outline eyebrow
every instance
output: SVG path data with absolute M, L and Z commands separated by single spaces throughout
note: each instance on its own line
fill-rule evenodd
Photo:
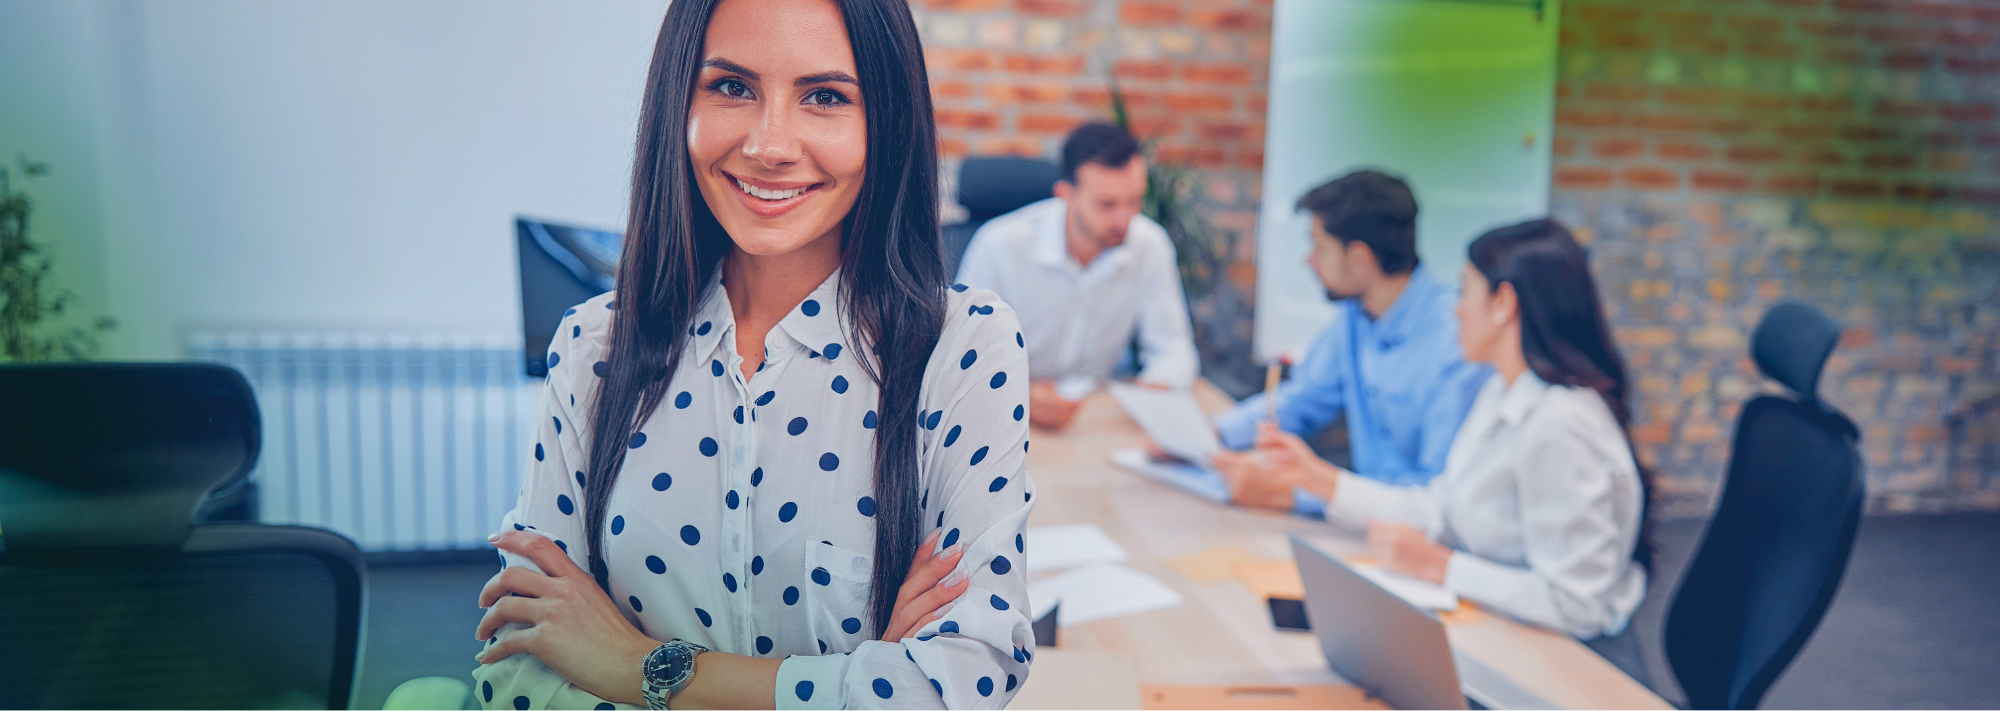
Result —
M 794 81 L 794 86 L 804 86 L 823 83 L 844 83 L 858 86 L 858 80 L 844 71 L 830 70 L 800 77 Z M 756 72 L 725 58 L 709 58 L 700 63 L 702 68 L 713 68 L 728 72 L 739 74 L 754 81 L 761 80 L 761 76 Z

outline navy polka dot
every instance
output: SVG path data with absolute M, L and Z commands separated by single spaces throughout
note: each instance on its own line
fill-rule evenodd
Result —
M 752 558 L 751 571 L 753 575 L 760 575 L 764 567 L 764 562 L 760 555 Z
M 794 502 L 787 502 L 779 508 L 779 520 L 782 522 L 789 522 L 794 519 L 798 511 L 798 505 Z
M 574 476 L 579 488 L 584 488 L 586 479 L 584 473 L 580 471 L 576 471 Z
M 830 575 L 825 568 L 815 568 L 810 575 L 813 582 L 822 586 L 826 586 L 830 584 Z
M 699 449 L 703 456 L 713 457 L 718 453 L 718 445 L 713 438 L 705 437 L 699 442 Z
M 825 357 L 830 360 L 837 359 L 844 347 L 837 343 L 828 343 L 822 352 Z
M 732 573 L 724 573 L 722 577 L 725 586 L 728 591 L 732 593 L 737 592 L 737 583 Z
M 773 641 L 768 636 L 760 636 L 756 638 L 756 648 L 759 654 L 768 654 L 773 647 Z
M 942 634 L 956 634 L 960 633 L 960 625 L 955 621 L 948 620 L 939 625 L 938 631 Z
M 572 336 L 574 338 L 580 337 L 580 325 L 573 325 Z
M 593 373 L 598 377 L 603 378 L 608 377 L 609 366 L 607 362 L 599 361 L 592 365 Z
M 755 404 L 760 407 L 768 405 L 775 398 L 775 391 L 768 391 L 761 395 L 755 400 Z
M 798 699 L 802 701 L 809 701 L 813 693 L 814 685 L 812 681 L 808 680 L 802 680 L 795 686 L 795 693 Z M 806 304 L 814 304 L 816 309 L 816 304 L 809 300 Z
M 832 390 L 838 394 L 844 394 L 848 389 L 849 385 L 847 380 L 842 376 L 836 376 L 831 384 Z
M 990 315 L 994 313 L 994 307 L 990 305 L 987 305 L 979 307 L 979 313 L 982 315 Z
M 872 497 L 864 496 L 857 503 L 858 511 L 864 516 L 874 516 L 876 511 L 876 502 Z
M 970 349 L 961 357 L 960 364 L 961 369 L 968 369 L 977 360 L 977 354 L 975 349 Z
M 1015 544 L 1016 542 L 1017 553 L 1024 553 L 1024 539 L 1021 534 L 1017 534 Z
M 1007 610 L 1011 606 L 1006 601 L 996 594 L 990 597 L 990 604 L 997 610 Z
M 790 586 L 785 589 L 783 593 L 783 600 L 786 605 L 795 605 L 798 601 L 800 596 L 800 592 L 798 588 L 794 586 Z
M 564 553 L 568 553 L 566 543 L 560 540 L 555 540 L 554 542 Z
M 649 571 L 655 574 L 664 574 L 666 570 L 665 562 L 657 556 L 649 555 L 646 559 L 646 565 Z
M 990 696 L 994 689 L 994 683 L 991 677 L 981 677 L 976 684 L 977 690 L 982 697 Z
M 808 427 L 808 422 L 806 418 L 802 417 L 795 417 L 788 423 L 787 428 L 788 433 L 793 436 L 797 436 L 803 433 Z
M 525 711 L 531 707 L 531 700 L 526 696 L 516 696 L 513 700 L 513 706 L 518 710 Z
M 571 500 L 565 495 L 559 495 L 557 499 L 557 507 L 564 515 L 570 515 L 574 513 L 574 506 Z
M 977 315 L 980 311 L 980 307 L 977 305 L 972 305 L 968 307 L 968 315 Z
M 562 423 L 559 417 L 552 417 L 556 433 L 559 434 L 562 432 Z
M 941 546 L 947 548 L 951 546 L 959 540 L 960 536 L 960 530 L 956 528 L 952 528 L 945 536 L 942 542 Z
M 713 323 L 705 320 L 696 330 L 696 335 L 701 336 L 707 335 L 712 329 Z
M 962 293 L 966 291 L 968 287 L 966 285 L 959 283 L 955 283 L 950 286 L 953 291 Z
M 724 366 L 717 360 L 712 360 L 711 371 L 713 376 L 720 377 L 724 372 Z
M 1021 334 L 1017 331 L 1017 345 L 1024 348 L 1025 346 L 1024 340 Z
M 685 409 L 691 405 L 692 397 L 690 392 L 684 391 L 675 396 L 674 404 L 677 409 Z
M 878 678 L 873 681 L 872 685 L 875 694 L 879 697 L 885 699 L 892 698 L 894 691 L 893 687 L 889 681 L 883 678 Z
M 867 429 L 874 429 L 877 427 L 878 417 L 876 411 L 870 410 L 864 415 L 863 422 L 863 427 Z
M 733 510 L 738 508 L 740 500 L 737 491 L 731 490 L 725 495 L 725 502 L 728 508 Z
M 576 309 L 573 307 L 566 309 L 564 314 L 564 318 L 574 315 L 576 313 Z
M 664 472 L 656 475 L 652 481 L 652 487 L 657 491 L 665 491 L 671 486 L 672 478 L 669 474 Z
M 490 681 L 481 681 L 482 694 L 485 701 L 491 703 L 493 696 L 493 690 Z
M 817 316 L 820 311 L 820 305 L 816 300 L 808 299 L 803 302 L 800 306 L 800 311 L 809 317 Z M 802 700 L 807 697 L 801 696 Z
M 547 360 L 547 367 L 552 368 L 556 367 L 560 361 L 560 357 L 558 353 L 552 351 L 548 353 Z
M 1006 684 L 1004 690 L 1010 692 L 1014 690 L 1018 682 L 1017 677 L 1013 674 L 1008 674 Z
M 990 448 L 982 446 L 971 456 L 970 464 L 975 465 L 979 464 L 985 457 Z
M 941 685 L 936 679 L 930 679 L 929 681 L 938 695 L 943 696 L 943 691 Z
M 760 466 L 759 468 L 754 469 L 751 476 L 751 485 L 754 487 L 760 484 L 763 477 L 763 472 Z
M 617 302 L 614 300 L 606 302 L 605 307 L 608 310 L 615 310 L 617 306 Z
M 593 707 L 593 711 L 614 711 L 616 706 L 608 702 L 601 702 Z
M 1017 662 L 1026 663 L 1026 658 L 1024 652 L 1021 648 L 1015 646 L 1014 653 L 1014 658 Z
M 839 458 L 834 454 L 829 452 L 822 455 L 819 461 L 820 468 L 824 471 L 833 471 L 837 469 L 839 465 Z
M 1008 482 L 1007 477 L 996 477 L 989 485 L 989 492 L 997 492 L 1004 488 Z
M 1001 387 L 1005 384 L 1007 378 L 1006 374 L 1003 370 L 1002 372 L 996 372 L 989 382 L 990 388 L 997 389 Z
M 627 598 L 630 605 L 634 612 L 643 612 L 643 605 L 639 599 L 635 596 L 631 596 Z
M 617 535 L 621 534 L 625 526 L 625 522 L 622 515 L 614 517 L 610 527 L 612 535 Z
M 950 447 L 958 439 L 962 431 L 962 427 L 958 425 L 954 425 L 948 432 L 942 446 Z
M 1025 414 L 1024 406 L 1018 404 L 1013 411 L 1013 418 L 1016 422 L 1022 420 Z
M 828 645 L 822 640 L 816 640 L 818 645 L 819 650 L 821 654 L 825 654 L 828 650 Z
M 990 568 L 993 573 L 997 575 L 1005 575 L 1011 571 L 1012 564 L 1008 559 L 1003 556 L 996 556 L 990 564 Z
M 935 430 L 939 425 L 941 421 L 942 411 L 938 411 L 930 414 L 929 418 L 925 424 L 926 429 Z
M 744 420 L 743 414 L 745 409 L 739 405 L 734 410 L 733 415 L 734 421 L 738 424 L 743 424 Z
M 644 445 L 647 440 L 647 436 L 642 432 L 635 432 L 629 442 L 628 447 L 632 449 L 636 449 Z
M 861 624 L 857 617 L 849 617 L 841 622 L 841 626 L 844 631 L 849 634 L 855 634 L 859 632 L 861 628 Z
M 534 456 L 537 461 L 544 461 L 545 457 L 544 446 L 540 443 L 535 444 Z
M 699 620 L 704 627 L 712 627 L 713 621 L 709 613 L 700 608 L 696 608 L 695 612 Z
M 685 544 L 692 546 L 698 544 L 700 540 L 700 532 L 694 525 L 684 525 L 680 531 L 680 535 Z

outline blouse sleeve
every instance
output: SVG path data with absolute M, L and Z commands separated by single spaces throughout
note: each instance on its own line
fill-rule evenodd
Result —
M 972 315 L 951 320 L 926 370 L 919 455 L 923 487 L 920 509 L 926 531 L 943 530 L 935 549 L 961 543 L 966 550 L 956 569 L 970 577 L 970 586 L 945 614 L 899 642 L 867 641 L 850 654 L 789 657 L 780 668 L 775 696 L 778 708 L 1003 708 L 1025 681 L 1034 650 L 1026 587 L 1023 532 L 1035 495 L 1026 471 L 1028 378 L 1027 359 L 1013 311 L 989 292 L 976 291 L 951 300 L 949 307 Z
M 1343 470 L 1339 475 L 1333 496 L 1326 509 L 1326 519 L 1358 527 L 1365 526 L 1369 520 L 1382 519 L 1420 528 L 1434 539 L 1442 530 L 1442 514 L 1432 489 L 1438 480 L 1430 486 L 1393 485 L 1373 480 Z
M 569 333 L 576 315 L 567 316 L 551 345 L 549 375 L 538 398 L 537 419 L 532 455 L 516 508 L 504 517 L 501 528 L 530 531 L 554 540 L 580 568 L 588 569 L 581 495 L 584 456 L 582 433 L 562 394 L 572 391 L 570 373 L 584 357 L 570 358 L 574 353 Z M 532 655 L 521 653 L 474 669 L 475 691 L 483 708 L 528 710 L 577 708 L 620 709 L 643 708 L 608 702 L 572 684 Z M 529 558 L 501 551 L 502 566 L 523 566 L 540 571 Z M 520 623 L 506 623 L 492 640 L 528 627 Z

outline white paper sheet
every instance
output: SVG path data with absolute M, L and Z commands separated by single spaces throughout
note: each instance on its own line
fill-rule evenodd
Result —
M 1031 584 L 1028 593 L 1033 614 L 1038 617 L 1051 606 L 1060 603 L 1059 627 L 1068 627 L 1106 619 L 1176 607 L 1185 603 L 1182 596 L 1161 582 L 1143 573 L 1116 564 L 1099 564 L 1080 568 Z
M 1394 572 L 1390 572 L 1374 565 L 1358 563 L 1349 563 L 1350 567 L 1361 575 L 1418 608 L 1447 611 L 1456 610 L 1459 602 L 1455 593 L 1441 586 Z
M 1078 524 L 1027 528 L 1024 535 L 1025 555 L 1027 562 L 1027 570 L 1032 573 L 1099 563 L 1122 563 L 1128 559 L 1128 553 L 1095 524 Z
M 1162 450 L 1200 466 L 1207 466 L 1211 456 L 1222 448 L 1214 427 L 1190 392 L 1185 390 L 1160 390 L 1112 381 L 1105 386 L 1121 407 Z

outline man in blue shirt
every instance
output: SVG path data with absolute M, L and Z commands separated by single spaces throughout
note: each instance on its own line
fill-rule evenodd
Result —
M 1357 171 L 1317 187 L 1300 198 L 1296 208 L 1312 213 L 1310 265 L 1337 305 L 1336 315 L 1278 391 L 1276 428 L 1307 438 L 1345 412 L 1355 473 L 1392 484 L 1421 485 L 1443 470 L 1449 446 L 1490 370 L 1462 359 L 1453 312 L 1458 290 L 1432 277 L 1420 266 L 1415 247 L 1416 202 L 1408 186 L 1400 179 L 1375 171 Z M 1232 483 L 1232 497 L 1239 504 L 1282 508 L 1317 517 L 1323 514 L 1324 501 L 1276 476 L 1263 476 L 1264 463 L 1254 452 L 1224 452 L 1213 460 Z M 1265 393 L 1250 397 L 1214 420 L 1224 446 L 1239 450 L 1252 447 L 1266 412 Z

